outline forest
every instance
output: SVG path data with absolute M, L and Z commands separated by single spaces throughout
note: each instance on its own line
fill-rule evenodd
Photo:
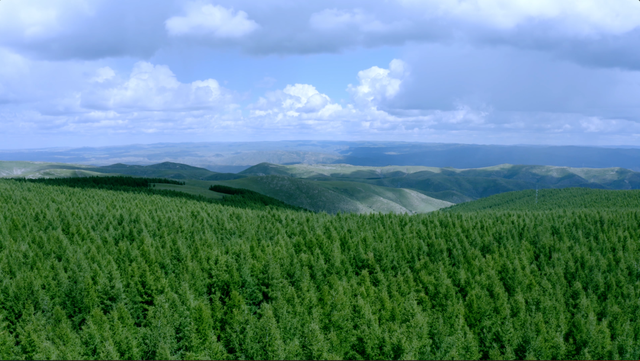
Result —
M 536 190 L 508 193 L 473 202 L 422 215 L 374 214 L 366 215 L 317 213 L 255 203 L 250 207 L 233 206 L 191 198 L 100 187 L 74 187 L 44 182 L 0 180 L 0 359 L 529 359 L 640 359 L 640 211 L 637 194 L 598 190 L 543 190 L 534 199 Z M 227 197 L 243 195 L 242 191 L 227 190 Z
M 551 189 L 529 190 L 502 193 L 472 202 L 462 203 L 446 209 L 447 212 L 509 211 L 540 211 L 569 210 L 630 210 L 640 210 L 640 190 L 607 190 L 583 188 L 568 188 L 564 189 Z
M 184 185 L 184 182 L 165 178 L 149 178 L 125 176 L 93 176 L 88 177 L 48 178 L 41 178 L 29 179 L 21 178 L 13 179 L 14 181 L 46 184 L 76 188 L 102 189 L 133 193 L 137 193 L 189 199 L 202 202 L 221 204 L 228 206 L 235 207 L 257 209 L 262 209 L 267 206 L 278 208 L 297 210 L 303 211 L 303 208 L 297 207 L 268 196 L 248 190 L 216 185 L 209 188 L 209 190 L 225 194 L 222 199 L 212 199 L 179 191 L 162 189 L 155 189 L 155 184 L 165 184 Z

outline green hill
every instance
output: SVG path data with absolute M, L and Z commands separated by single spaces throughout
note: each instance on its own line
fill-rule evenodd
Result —
M 607 190 L 580 188 L 568 188 L 564 189 L 547 189 L 539 190 L 536 197 L 536 190 L 529 190 L 505 193 L 462 204 L 456 205 L 446 209 L 446 211 L 455 212 L 495 211 L 541 211 L 595 209 L 597 210 L 616 209 L 636 211 L 640 211 L 640 190 Z
M 0 179 L 0 359 L 640 359 L 640 246 L 639 209 L 609 207 L 593 201 L 590 209 L 560 209 L 545 211 L 434 212 L 427 215 L 331 215 L 280 209 L 248 209 L 154 194 L 66 187 Z
M 335 181 L 329 182 L 320 182 L 294 178 L 286 176 L 269 175 L 250 177 L 217 183 L 234 187 L 249 189 L 306 209 L 334 214 L 339 212 L 360 213 L 371 213 L 375 212 L 390 213 L 424 213 L 450 206 L 451 203 L 426 196 L 418 192 L 410 190 L 381 187 L 364 183 Z
M 212 187 L 206 192 L 195 192 L 190 189 L 183 189 L 185 182 L 164 178 L 151 178 L 124 176 L 114 176 L 103 175 L 94 177 L 39 178 L 35 179 L 18 178 L 13 181 L 86 189 L 103 189 L 131 193 L 155 195 L 178 198 L 184 198 L 203 202 L 212 203 L 235 207 L 254 209 L 263 209 L 267 207 L 305 211 L 305 209 L 291 205 L 276 199 L 250 190 L 233 188 L 221 186 Z
M 121 164 L 121 163 L 100 167 L 59 163 L 0 161 L 0 178 L 22 177 L 29 178 L 50 178 L 75 177 L 98 176 L 102 174 L 109 175 L 128 175 L 141 177 L 160 178 L 181 179 L 224 180 L 242 178 L 244 176 L 227 173 L 218 173 L 210 171 L 204 168 L 194 167 L 184 164 L 167 162 L 146 166 Z
M 602 169 L 558 167 L 550 166 L 503 165 L 472 169 L 462 169 L 407 166 L 367 167 L 341 164 L 317 165 L 300 164 L 283 166 L 263 163 L 242 172 L 243 175 L 260 174 L 275 174 L 312 180 L 327 181 L 344 180 L 394 188 L 402 188 L 416 190 L 431 197 L 445 200 L 455 203 L 460 203 L 501 193 L 526 189 L 579 187 L 609 189 L 640 189 L 640 173 L 621 168 L 606 168 Z
M 144 177 L 160 177 L 183 180 L 187 179 L 206 180 L 222 180 L 242 178 L 240 175 L 225 173 L 218 173 L 210 171 L 204 168 L 196 167 L 178 163 L 166 162 L 157 164 L 145 166 L 137 165 L 115 164 L 108 166 L 90 168 L 92 171 L 104 173 L 111 173 Z
M 291 205 L 319 212 L 336 213 L 340 212 L 359 213 L 426 213 L 451 205 L 451 203 L 430 197 L 412 190 L 380 187 L 375 185 L 343 181 L 327 182 L 318 182 L 279 176 L 249 176 L 245 174 L 235 174 L 215 173 L 203 168 L 168 162 L 148 166 L 117 164 L 101 167 L 89 167 L 50 163 L 12 162 L 0 162 L 5 176 L 12 177 L 42 178 L 81 177 L 100 175 L 128 175 L 140 177 L 176 179 L 184 182 L 184 185 L 166 184 L 157 184 L 156 189 L 182 192 L 211 199 L 221 199 L 222 195 L 210 191 L 209 187 L 214 184 L 219 184 L 252 190 Z M 254 167 L 257 172 L 263 165 L 269 173 L 277 173 L 274 166 L 267 163 Z
M 102 167 L 90 167 L 50 163 L 0 162 L 0 174 L 6 177 L 21 176 L 31 178 L 83 177 L 101 175 L 126 175 L 183 180 L 187 185 L 179 186 L 168 184 L 158 185 L 159 189 L 180 191 L 217 200 L 222 196 L 208 191 L 212 183 L 247 189 L 272 197 L 286 203 L 314 211 L 334 214 L 339 212 L 362 213 L 424 213 L 447 207 L 454 203 L 462 203 L 503 193 L 535 188 L 550 189 L 573 187 L 600 189 L 640 189 L 640 174 L 623 168 L 596 169 L 541 166 L 503 165 L 485 168 L 469 169 L 440 168 L 413 166 L 364 167 L 340 164 L 310 165 L 306 164 L 284 165 L 261 163 L 238 174 L 216 173 L 203 168 L 168 162 L 147 166 L 118 164 Z
M 47 178 L 70 177 L 74 177 L 95 176 L 100 175 L 100 172 L 96 172 L 85 166 L 61 163 L 32 162 L 14 161 L 0 161 L 0 178 L 24 177 L 25 178 Z

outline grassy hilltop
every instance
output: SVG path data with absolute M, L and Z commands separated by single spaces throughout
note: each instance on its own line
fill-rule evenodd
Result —
M 242 208 L 191 199 L 146 193 L 49 185 L 0 179 L 0 358 L 7 359 L 290 359 L 469 359 L 530 358 L 553 359 L 638 359 L 640 355 L 640 246 L 640 210 L 635 201 L 614 206 L 629 197 L 619 192 L 596 190 L 587 207 L 564 207 L 582 196 L 571 190 L 557 190 L 558 206 L 537 210 L 509 210 L 505 200 L 503 209 L 435 212 L 427 215 L 328 215 L 272 207 Z M 528 203 L 529 192 L 520 197 Z M 605 207 L 598 206 L 610 195 Z M 518 203 L 518 194 L 509 195 Z

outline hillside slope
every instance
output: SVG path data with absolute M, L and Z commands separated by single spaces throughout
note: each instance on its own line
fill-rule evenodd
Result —
M 18 161 L 0 161 L 0 178 L 22 177 L 29 178 L 49 178 L 94 176 L 102 174 L 117 175 L 126 175 L 142 177 L 180 179 L 224 180 L 242 178 L 242 175 L 227 173 L 221 173 L 213 172 L 204 168 L 190 166 L 185 164 L 166 162 L 147 166 L 135 165 L 129 165 L 121 163 L 100 167 L 60 163 L 32 162 Z
M 579 188 L 566 188 L 564 189 L 557 189 L 529 190 L 503 193 L 466 203 L 456 205 L 444 210 L 448 212 L 505 211 L 544 211 L 567 210 L 583 210 L 587 209 L 598 210 L 606 210 L 610 209 L 636 211 L 640 211 L 640 190 L 610 190 Z
M 0 162 L 0 176 L 11 177 L 41 178 L 82 177 L 97 175 L 129 175 L 139 177 L 166 178 L 184 181 L 186 185 L 158 184 L 156 189 L 173 190 L 214 199 L 218 199 L 222 196 L 209 190 L 211 184 L 221 184 L 233 187 L 249 189 L 274 198 L 292 205 L 319 212 L 336 213 L 340 212 L 355 213 L 422 213 L 429 212 L 452 205 L 451 203 L 430 197 L 412 190 L 388 188 L 367 184 L 351 182 L 320 182 L 275 176 L 250 176 L 246 174 L 215 173 L 206 169 L 177 163 L 166 162 L 149 166 L 118 164 L 101 167 L 91 167 L 52 163 L 14 162 Z M 274 166 L 266 162 L 269 173 L 274 173 Z M 253 169 L 259 174 L 260 166 Z
M 385 213 L 426 213 L 451 205 L 451 203 L 429 197 L 411 190 L 380 187 L 373 185 L 354 182 L 318 182 L 285 176 L 269 175 L 267 176 L 257 176 L 228 181 L 215 182 L 233 187 L 249 189 L 306 209 L 334 214 L 339 212 L 362 213 L 380 212 Z
M 467 169 L 440 168 L 412 166 L 367 167 L 342 164 L 316 165 L 277 165 L 262 163 L 240 173 L 244 175 L 259 174 L 277 174 L 306 179 L 324 181 L 345 180 L 370 184 L 386 187 L 411 189 L 419 191 L 426 195 L 456 203 L 460 203 L 501 193 L 526 189 L 578 187 L 610 189 L 640 189 L 640 174 L 623 168 L 577 168 L 545 166 L 511 165 L 507 164 L 483 168 Z
M 115 164 L 107 166 L 90 168 L 95 172 L 112 173 L 144 177 L 161 177 L 173 179 L 177 179 L 222 180 L 242 178 L 243 176 L 234 174 L 213 172 L 204 168 L 195 167 L 184 164 L 169 162 L 162 163 L 145 166 L 137 165 Z
M 99 174 L 99 172 L 95 172 L 90 169 L 90 167 L 79 165 L 60 163 L 34 162 L 14 161 L 0 161 L 0 178 L 24 177 L 25 178 L 45 178 L 68 177 L 94 176 Z

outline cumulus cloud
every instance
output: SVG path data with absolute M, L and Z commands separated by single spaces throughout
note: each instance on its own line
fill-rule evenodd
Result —
M 390 62 L 389 69 L 383 69 L 376 66 L 358 72 L 359 86 L 348 85 L 348 90 L 353 96 L 355 101 L 361 104 L 376 106 L 386 100 L 390 100 L 399 92 L 402 81 L 406 74 L 407 65 L 401 60 L 395 59 Z
M 312 84 L 301 84 L 287 85 L 284 89 L 268 92 L 255 103 L 249 106 L 251 119 L 265 129 L 279 129 L 284 132 L 293 129 L 307 136 L 317 137 L 321 134 L 332 137 L 359 136 L 369 137 L 384 134 L 391 136 L 419 131 L 433 122 L 433 118 L 419 114 L 414 116 L 406 115 L 400 117 L 378 109 L 381 104 L 392 98 L 399 92 L 403 77 L 407 74 L 405 62 L 395 58 L 390 64 L 388 69 L 374 67 L 358 72 L 359 85 L 349 85 L 348 89 L 352 96 L 352 101 L 344 106 L 333 101 L 325 94 L 319 92 Z
M 72 64 L 35 61 L 4 54 L 0 50 L 0 135 L 0 142 L 6 147 L 65 145 L 63 139 L 73 138 L 78 139 L 101 138 L 107 143 L 126 138 L 135 143 L 142 136 L 154 136 L 156 140 L 195 140 L 223 129 L 228 134 L 233 134 L 243 128 L 242 112 L 235 103 L 234 93 L 221 86 L 215 79 L 204 79 L 186 83 L 180 82 L 167 66 L 143 62 L 136 63 L 127 75 L 106 66 L 98 67 L 93 64 Z M 18 72 L 20 68 L 15 67 L 17 77 L 2 69 L 10 61 L 19 61 L 25 64 L 24 72 Z
M 626 79 L 614 71 L 601 70 L 593 84 L 608 84 L 606 88 L 598 90 L 577 80 L 584 78 L 588 73 L 577 65 L 565 64 L 552 70 L 557 83 L 545 84 L 545 78 L 541 74 L 547 65 L 543 57 L 520 53 L 521 57 L 530 56 L 529 63 L 517 57 L 513 60 L 518 68 L 512 69 L 505 63 L 495 62 L 499 58 L 510 58 L 496 49 L 467 60 L 478 64 L 474 67 L 465 62 L 446 70 L 452 61 L 430 48 L 427 52 L 442 63 L 424 62 L 425 52 L 409 58 L 412 72 L 408 71 L 409 63 L 395 58 L 387 68 L 373 67 L 357 72 L 358 84 L 347 86 L 352 98 L 349 104 L 338 104 L 309 84 L 289 85 L 280 91 L 268 92 L 249 108 L 253 126 L 281 134 L 292 132 L 316 139 L 325 138 L 330 134 L 331 139 L 384 139 L 505 144 L 523 143 L 556 144 L 614 144 L 618 142 L 632 142 L 640 138 L 640 114 L 633 105 L 633 94 L 639 93 L 637 78 Z M 614 113 L 599 105 L 619 103 Z M 583 105 L 573 104 L 571 101 L 590 102 L 593 107 L 587 110 Z M 424 101 L 442 92 L 447 94 L 434 102 Z M 483 73 L 483 78 L 467 79 L 470 73 Z M 448 56 L 461 57 L 460 49 L 454 49 Z M 438 74 L 442 79 L 429 79 L 429 74 Z M 548 92 L 547 96 L 539 99 L 538 92 Z M 497 68 L 507 73 L 496 77 Z M 526 99 L 512 104 L 516 99 Z M 486 97 L 474 96 L 485 93 Z M 512 82 L 511 87 L 503 82 Z M 460 71 L 467 67 L 467 73 Z
M 22 64 L 18 76 L 0 66 L 0 104 L 0 134 L 13 138 L 12 134 L 48 134 L 59 140 L 64 134 L 91 137 L 113 135 L 133 140 L 144 135 L 156 141 L 206 139 L 211 140 L 248 139 L 373 139 L 510 144 L 514 143 L 597 144 L 632 143 L 640 139 L 640 122 L 634 95 L 639 93 L 640 75 L 622 70 L 587 70 L 569 63 L 554 68 L 543 55 L 502 53 L 498 48 L 469 57 L 463 48 L 446 49 L 426 48 L 390 62 L 387 67 L 369 67 L 353 75 L 358 82 L 347 87 L 351 100 L 336 100 L 311 84 L 291 84 L 274 91 L 267 91 L 253 104 L 240 106 L 234 93 L 214 79 L 206 78 L 189 82 L 180 81 L 169 66 L 142 61 L 125 70 L 91 63 L 73 64 L 32 61 L 14 54 L 0 51 L 0 65 Z M 44 74 L 60 74 L 54 81 L 43 82 Z M 468 62 L 453 63 L 452 59 L 468 58 Z M 512 59 L 514 68 L 509 67 L 509 62 L 497 59 Z M 555 79 L 555 83 L 545 83 L 549 76 Z M 9 95 L 20 100 L 7 102 Z
M 146 62 L 138 62 L 134 66 L 129 78 L 117 86 L 104 89 L 98 89 L 88 92 L 83 96 L 82 103 L 84 107 L 96 109 L 115 109 L 120 111 L 129 110 L 137 111 L 142 110 L 153 110 L 157 111 L 166 110 L 202 109 L 222 106 L 226 102 L 230 100 L 230 92 L 222 88 L 215 79 L 200 80 L 187 84 L 182 83 L 177 80 L 175 74 L 165 65 L 156 65 Z M 113 72 L 101 68 L 97 72 L 113 76 Z
M 317 91 L 314 86 L 307 84 L 297 84 L 293 85 L 288 85 L 282 90 L 268 92 L 255 103 L 249 106 L 251 117 L 269 117 L 275 119 L 281 120 L 288 117 L 294 119 L 318 120 L 327 119 L 331 116 L 343 110 L 342 106 L 332 102 L 328 96 Z
M 237 38 L 242 37 L 251 33 L 258 29 L 259 25 L 253 20 L 249 19 L 247 13 L 243 11 L 236 11 L 217 5 L 194 3 L 189 3 L 186 8 L 186 16 L 173 16 L 166 21 L 166 28 L 168 33 L 173 36 L 183 36 L 187 35 L 206 36 L 211 36 L 217 38 Z

